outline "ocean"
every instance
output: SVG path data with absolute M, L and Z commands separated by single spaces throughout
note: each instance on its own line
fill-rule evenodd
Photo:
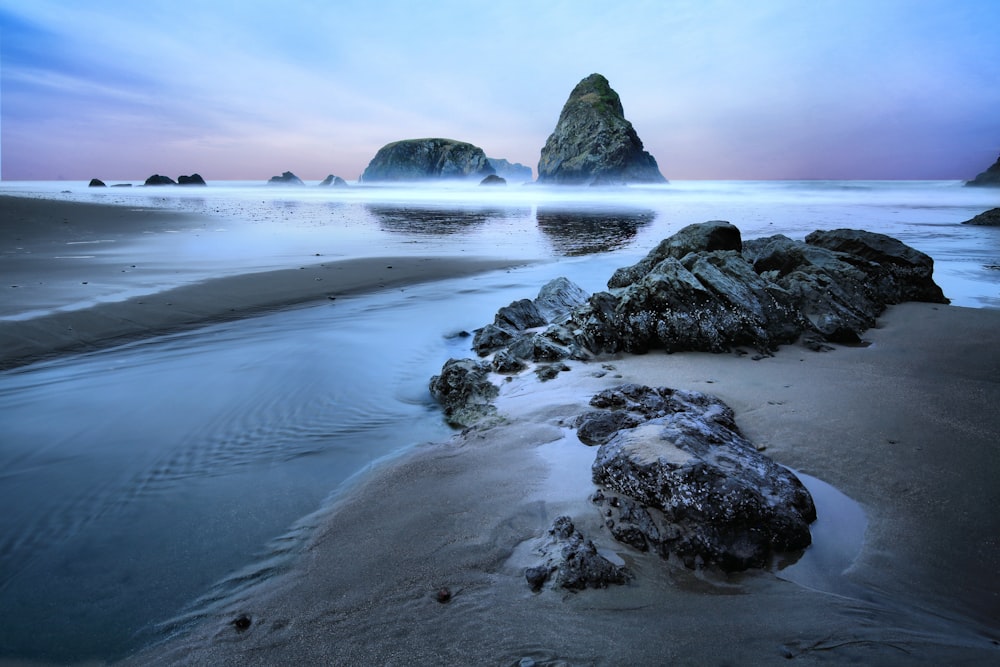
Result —
M 116 261 L 143 271 L 95 283 L 84 298 L 58 281 L 0 303 L 0 319 L 24 320 L 54 310 L 79 308 L 207 278 L 354 257 L 433 256 L 498 257 L 524 261 L 519 268 L 320 303 L 0 372 L 0 626 L 0 657 L 59 662 L 120 658 L 157 638 L 219 597 L 287 567 L 325 506 L 371 466 L 417 443 L 444 440 L 450 433 L 426 387 L 448 357 L 472 356 L 464 333 L 490 322 L 497 308 L 534 295 L 551 277 L 566 276 L 589 291 L 601 290 L 615 268 L 633 263 L 660 241 L 687 224 L 721 218 L 739 226 L 745 239 L 776 234 L 799 238 L 816 229 L 859 228 L 889 234 L 935 258 L 935 278 L 955 306 L 1000 308 L 1000 230 L 959 224 L 1000 202 L 1000 190 L 963 187 L 959 181 L 824 181 L 700 182 L 616 189 L 544 188 L 532 185 L 485 188 L 460 184 L 410 187 L 291 188 L 244 182 L 211 183 L 207 188 L 90 188 L 79 182 L 0 182 L 0 194 L 171 209 L 209 218 L 204 226 L 100 239 L 65 249 L 68 257 Z

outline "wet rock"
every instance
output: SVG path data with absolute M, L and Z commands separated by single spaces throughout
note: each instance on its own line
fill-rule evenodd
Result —
M 541 289 L 534 303 L 541 316 L 550 323 L 557 323 L 567 318 L 574 309 L 586 303 L 589 294 L 576 284 L 564 277 L 559 277 L 548 282 Z
M 640 280 L 665 259 L 672 258 L 680 260 L 692 252 L 710 252 L 720 250 L 742 251 L 742 238 L 739 229 L 727 221 L 716 220 L 686 226 L 671 236 L 663 240 L 638 263 L 629 267 L 618 268 L 608 282 L 609 289 L 626 287 Z
M 482 149 L 469 143 L 443 138 L 424 138 L 398 141 L 385 145 L 378 151 L 361 176 L 362 182 L 407 181 L 474 178 L 478 180 L 494 173 Z
M 180 185 L 206 186 L 207 184 L 201 175 L 197 173 L 194 173 L 190 175 L 182 175 L 178 177 L 177 184 Z
M 532 589 L 537 591 L 548 581 L 552 580 L 555 586 L 571 590 L 582 590 L 588 588 L 605 588 L 612 584 L 624 584 L 632 577 L 627 567 L 613 563 L 598 552 L 593 542 L 585 538 L 568 516 L 557 517 L 548 532 L 552 539 L 542 550 L 545 559 L 543 563 L 525 570 L 525 577 Z
M 281 185 L 304 186 L 304 182 L 292 172 L 287 171 L 278 176 L 272 176 L 267 183 L 270 185 Z
M 169 177 L 157 174 L 154 174 L 146 179 L 144 183 L 147 187 L 148 186 L 176 185 L 175 181 Z
M 800 551 L 812 543 L 808 525 L 817 517 L 808 491 L 792 473 L 759 452 L 739 431 L 730 408 L 713 396 L 661 387 L 655 388 L 627 385 L 620 389 L 603 392 L 598 405 L 616 405 L 641 421 L 639 426 L 621 429 L 599 448 L 592 470 L 595 483 L 616 494 L 617 502 L 608 501 L 613 536 L 639 549 L 653 549 L 663 557 L 677 556 L 689 569 L 713 566 L 728 572 L 767 566 L 774 554 Z
M 442 407 L 447 422 L 456 426 L 469 426 L 496 416 L 498 412 L 492 402 L 499 392 L 498 388 L 489 379 L 489 366 L 478 363 L 470 359 L 451 359 L 442 367 L 442 374 L 431 377 L 430 392 Z
M 962 224 L 989 226 L 1000 226 L 1000 208 L 994 208 L 977 215 L 969 220 L 963 222 Z
M 494 371 L 501 374 L 510 375 L 516 374 L 526 369 L 527 365 L 523 360 L 519 359 L 508 350 L 503 349 L 497 352 L 491 361 L 491 365 Z
M 631 123 L 625 117 L 619 95 L 612 89 L 604 76 L 595 73 L 580 81 L 571 93 L 562 110 L 556 126 L 542 150 L 538 167 L 538 183 L 581 185 L 618 185 L 632 183 L 663 183 L 667 181 L 659 171 L 655 158 L 643 149 L 643 145 Z
M 591 446 L 600 445 L 609 441 L 620 429 L 638 426 L 642 422 L 634 416 L 626 412 L 618 410 L 614 411 L 600 410 L 585 413 L 579 416 L 576 422 L 577 436 L 582 443 Z

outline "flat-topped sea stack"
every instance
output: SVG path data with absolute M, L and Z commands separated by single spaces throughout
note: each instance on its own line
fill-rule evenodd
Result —
M 376 182 L 439 180 L 480 180 L 496 173 L 482 149 L 469 143 L 443 138 L 424 138 L 398 141 L 382 146 L 363 173 L 360 180 L 367 183 Z
M 612 89 L 604 76 L 595 73 L 585 78 L 574 88 L 562 110 L 555 129 L 542 149 L 538 169 L 538 183 L 578 185 L 623 185 L 631 183 L 666 183 L 655 159 L 647 152 L 632 125 L 625 117 L 619 95 Z
M 997 161 L 985 171 L 980 173 L 972 180 L 966 182 L 966 186 L 979 186 L 1000 187 L 1000 156 Z

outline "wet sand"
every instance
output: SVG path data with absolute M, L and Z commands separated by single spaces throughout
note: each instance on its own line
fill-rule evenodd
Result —
M 59 280 L 59 274 L 74 276 L 112 272 L 121 289 L 143 292 L 137 296 L 97 302 L 83 307 L 56 310 L 27 319 L 0 319 L 0 369 L 12 368 L 65 353 L 91 351 L 135 340 L 314 302 L 523 265 L 523 261 L 478 258 L 428 257 L 374 257 L 321 261 L 293 268 L 222 276 L 163 289 L 131 282 L 129 276 L 115 267 L 102 266 L 99 255 L 78 259 L 66 256 L 67 243 L 86 244 L 105 239 L 116 240 L 169 229 L 204 228 L 212 223 L 207 218 L 163 210 L 0 196 L 0 286 L 12 300 L 21 299 L 37 282 Z M 64 295 L 68 305 L 83 297 L 75 293 Z M 87 283 L 77 279 L 75 285 L 79 293 Z
M 906 303 L 890 309 L 867 338 L 873 345 L 816 353 L 789 346 L 772 358 L 702 354 L 654 354 L 610 360 L 615 369 L 580 363 L 543 384 L 530 373 L 504 385 L 499 405 L 508 421 L 493 428 L 471 430 L 446 443 L 422 446 L 376 470 L 336 503 L 298 564 L 290 571 L 204 609 L 195 626 L 134 659 L 135 664 L 609 664 L 776 664 L 791 659 L 808 664 L 986 664 L 1000 659 L 1000 519 L 998 515 L 1000 357 L 994 343 L 1000 312 Z M 792 583 L 768 572 L 730 576 L 696 574 L 613 542 L 588 498 L 594 489 L 588 472 L 595 450 L 582 446 L 566 425 L 594 392 L 626 380 L 713 392 L 731 405 L 745 434 L 779 462 L 832 484 L 862 505 L 869 521 L 861 553 L 845 572 L 827 572 L 810 587 Z M 572 593 L 548 589 L 532 594 L 523 576 L 554 517 L 568 513 L 587 537 L 624 559 L 637 576 L 626 586 Z M 454 596 L 442 605 L 435 596 L 445 586 Z

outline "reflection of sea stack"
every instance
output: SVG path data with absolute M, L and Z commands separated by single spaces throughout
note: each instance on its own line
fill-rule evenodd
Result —
M 985 171 L 980 173 L 973 180 L 965 182 L 967 186 L 983 186 L 1000 187 L 1000 156 L 997 161 Z
M 663 183 L 667 181 L 659 171 L 655 158 L 643 149 L 643 145 L 631 123 L 625 119 L 620 98 L 601 74 L 592 74 L 576 85 L 563 108 L 555 129 L 542 149 L 538 169 L 538 183 L 594 185 L 618 185 L 630 183 Z

